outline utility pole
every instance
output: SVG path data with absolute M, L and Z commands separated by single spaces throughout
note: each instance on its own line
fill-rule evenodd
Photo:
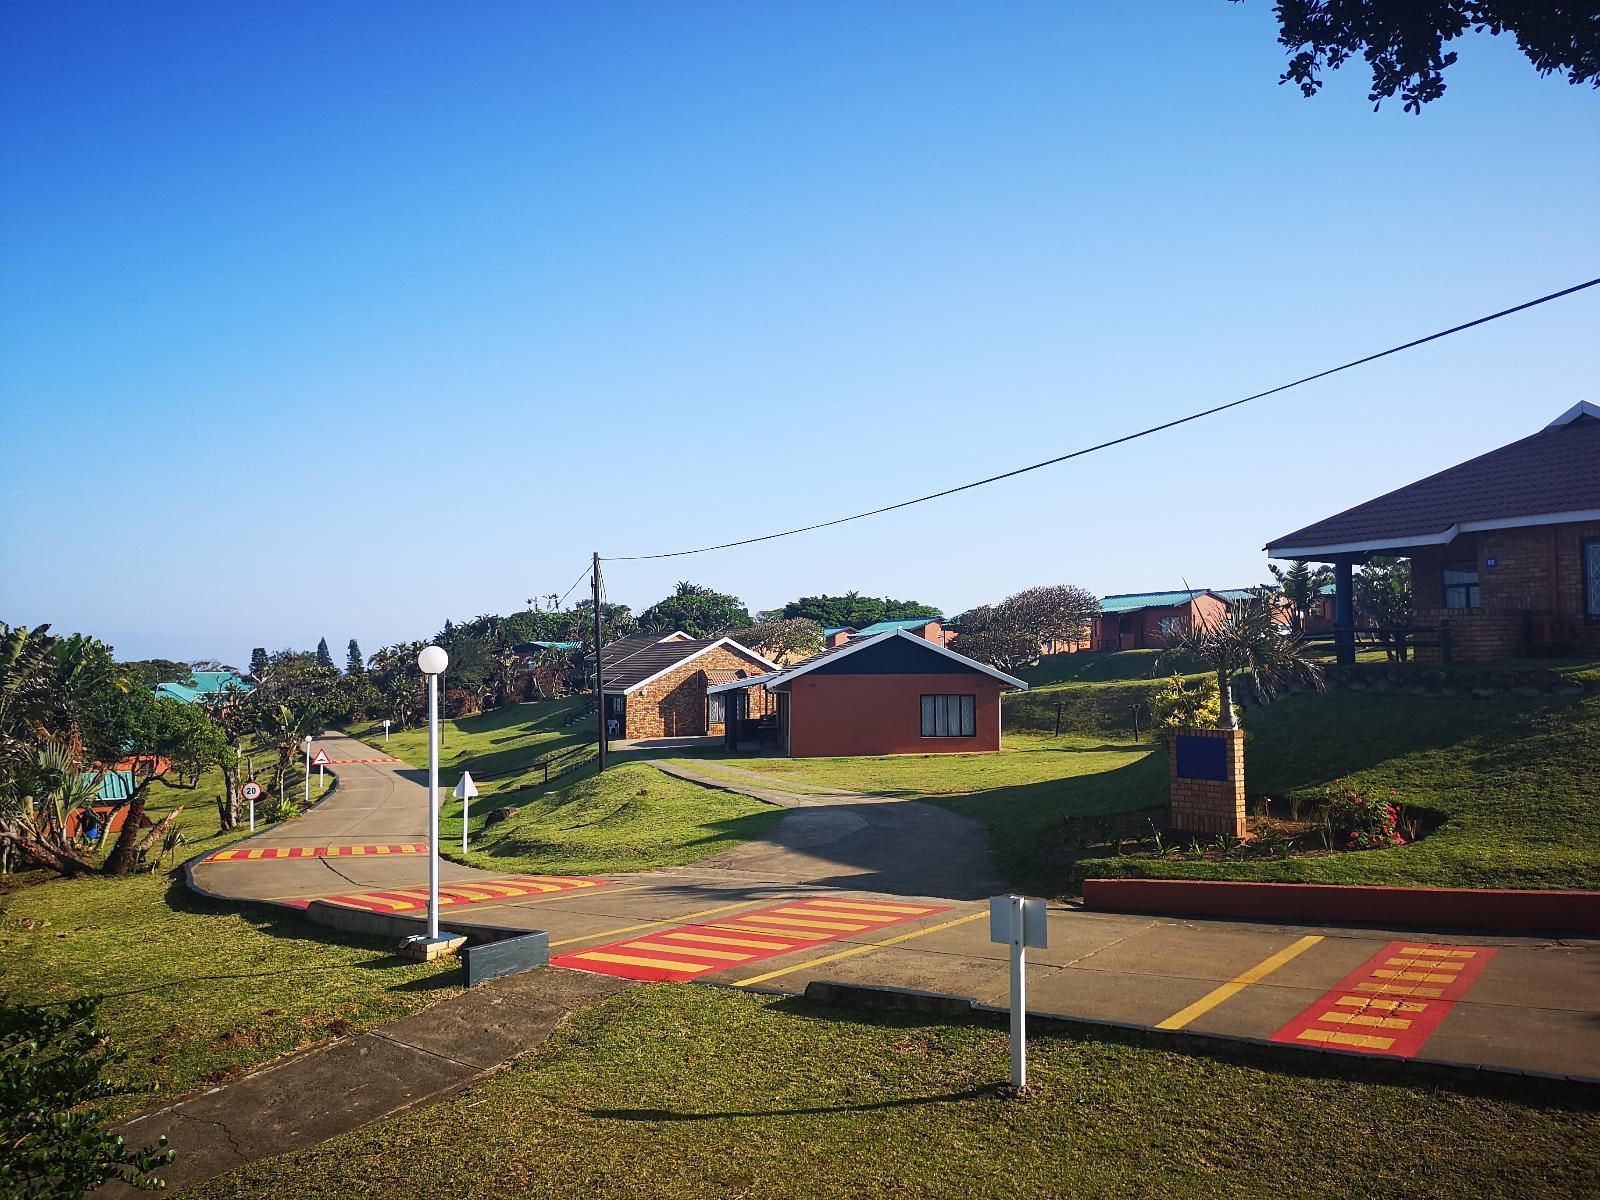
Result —
M 595 654 L 595 686 L 597 711 L 598 747 L 597 771 L 602 773 L 606 768 L 608 744 L 607 718 L 603 685 L 601 598 L 601 580 L 600 557 L 597 551 L 593 553 L 592 570 L 592 593 Z

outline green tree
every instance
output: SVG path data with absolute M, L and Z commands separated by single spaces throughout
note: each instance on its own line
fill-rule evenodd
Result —
M 326 638 L 320 639 L 315 652 L 316 665 L 326 669 L 331 669 L 335 666 Z
M 1323 588 L 1333 582 L 1333 570 L 1325 565 L 1313 566 L 1307 562 L 1295 560 L 1286 569 L 1270 562 L 1268 567 L 1279 589 L 1291 606 L 1291 628 L 1296 633 L 1302 632 L 1306 620 L 1314 609 L 1320 607 Z
M 174 1161 L 162 1138 L 158 1144 L 129 1149 L 123 1138 L 106 1129 L 101 1101 L 155 1089 L 114 1082 L 122 1057 L 95 1022 L 98 999 L 89 996 L 43 1006 L 16 1004 L 0 997 L 0 1147 L 0 1195 L 10 1200 L 79 1200 L 108 1181 L 119 1181 L 144 1190 L 164 1186 L 155 1172 Z
M 696 638 L 708 637 L 731 629 L 746 628 L 753 624 L 750 615 L 739 598 L 687 582 L 680 582 L 672 595 L 652 606 L 639 615 L 639 625 L 646 630 L 665 633 L 680 630 Z
M 266 672 L 268 665 L 268 655 L 264 647 L 257 647 L 252 650 L 250 662 L 250 674 L 252 678 L 258 679 Z
M 1290 62 L 1279 83 L 1295 83 L 1308 98 L 1321 91 L 1324 70 L 1336 70 L 1356 56 L 1364 58 L 1372 74 L 1369 98 L 1376 110 L 1399 92 L 1405 112 L 1420 113 L 1422 105 L 1438 99 L 1446 89 L 1442 73 L 1457 62 L 1457 53 L 1444 47 L 1469 31 L 1497 36 L 1508 31 L 1540 75 L 1564 71 L 1570 84 L 1592 83 L 1600 87 L 1600 24 L 1593 3 L 1562 0 L 1379 0 L 1278 0 L 1274 8 L 1280 27 L 1278 42 L 1290 51 Z
M 846 627 L 861 628 L 880 621 L 926 617 L 935 618 L 941 616 L 942 610 L 919 602 L 862 596 L 859 592 L 852 591 L 840 596 L 822 595 L 801 597 L 786 604 L 778 615 L 788 619 L 801 618 L 813 620 L 823 627 Z
M 352 675 L 361 674 L 365 668 L 364 660 L 356 639 L 352 637 L 348 643 L 347 654 L 346 675 Z
M 187 664 L 171 660 L 156 658 L 145 660 L 133 660 L 120 664 L 123 671 L 130 677 L 153 689 L 160 684 L 169 682 L 192 686 L 194 682 L 193 668 Z
M 1219 713 L 1217 728 L 1230 729 L 1237 727 L 1231 696 L 1231 681 L 1235 675 L 1248 675 L 1262 699 L 1271 699 L 1279 687 L 1298 679 L 1320 690 L 1323 685 L 1322 670 L 1299 637 L 1286 637 L 1280 632 L 1270 600 L 1260 599 L 1231 605 L 1220 618 L 1201 618 L 1171 634 L 1158 662 L 1164 666 L 1188 657 L 1205 663 L 1216 675 Z
M 731 634 L 738 642 L 775 662 L 793 662 L 820 651 L 823 647 L 822 625 L 807 618 L 769 618 L 750 628 Z
M 1085 641 L 1091 624 L 1099 616 L 1100 608 L 1097 596 L 1083 587 L 1063 584 L 1029 588 L 1009 596 L 998 605 L 979 607 L 961 615 L 952 623 L 960 633 L 956 646 L 963 654 L 1013 674 L 1038 661 L 1048 643 Z

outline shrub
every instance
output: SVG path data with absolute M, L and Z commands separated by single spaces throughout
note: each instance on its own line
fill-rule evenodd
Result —
M 479 699 L 473 692 L 460 688 L 449 688 L 442 697 L 441 708 L 443 716 L 450 719 L 455 719 L 480 713 L 482 706 Z
M 1152 692 L 1149 703 L 1152 727 L 1170 744 L 1173 733 L 1182 728 L 1215 728 L 1220 712 L 1216 679 L 1208 675 L 1189 680 L 1174 674 Z
M 1366 795 L 1343 780 L 1338 780 L 1325 791 L 1327 821 L 1333 849 L 1358 850 L 1383 849 L 1401 845 L 1405 842 L 1397 828 L 1399 809 L 1386 799 Z
M 294 800 L 287 797 L 276 799 L 265 811 L 265 819 L 270 823 L 277 823 L 294 819 L 301 815 L 301 810 Z
M 119 1180 L 141 1189 L 164 1186 L 152 1172 L 174 1160 L 163 1139 L 158 1145 L 129 1150 L 121 1137 L 106 1130 L 94 1104 L 98 1101 L 147 1089 L 108 1081 L 104 1071 L 122 1059 L 94 1024 L 96 998 L 82 998 L 55 1006 L 16 1005 L 0 998 L 0 1148 L 0 1195 L 9 1198 L 80 1198 L 109 1180 Z

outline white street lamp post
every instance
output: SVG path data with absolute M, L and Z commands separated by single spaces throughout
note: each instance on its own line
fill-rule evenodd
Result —
M 440 872 L 439 841 L 439 711 L 438 678 L 448 665 L 448 654 L 442 647 L 429 645 L 418 654 L 418 666 L 427 677 L 429 733 L 428 798 L 429 875 L 426 937 L 431 942 L 439 940 L 439 876 Z
M 310 808 L 310 780 L 309 773 L 311 764 L 313 739 L 308 733 L 304 742 L 305 768 L 305 799 L 304 808 Z

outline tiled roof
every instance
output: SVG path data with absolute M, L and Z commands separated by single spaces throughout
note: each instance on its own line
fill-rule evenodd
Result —
M 1360 547 L 1366 543 L 1388 543 L 1396 549 L 1406 544 L 1425 545 L 1443 542 L 1454 526 L 1478 522 L 1510 522 L 1517 518 L 1600 510 L 1600 409 L 1581 404 L 1558 422 L 1534 434 L 1270 541 L 1266 551 Z
M 720 643 L 752 656 L 751 672 L 768 669 L 754 652 L 724 638 L 662 641 L 632 655 L 613 668 L 608 654 L 605 663 L 604 687 L 607 692 L 622 692 Z
M 1101 612 L 1111 613 L 1131 611 L 1144 608 L 1180 606 L 1186 604 L 1196 596 L 1206 594 L 1206 589 L 1194 589 L 1186 591 L 1176 591 L 1111 595 L 1100 598 Z

